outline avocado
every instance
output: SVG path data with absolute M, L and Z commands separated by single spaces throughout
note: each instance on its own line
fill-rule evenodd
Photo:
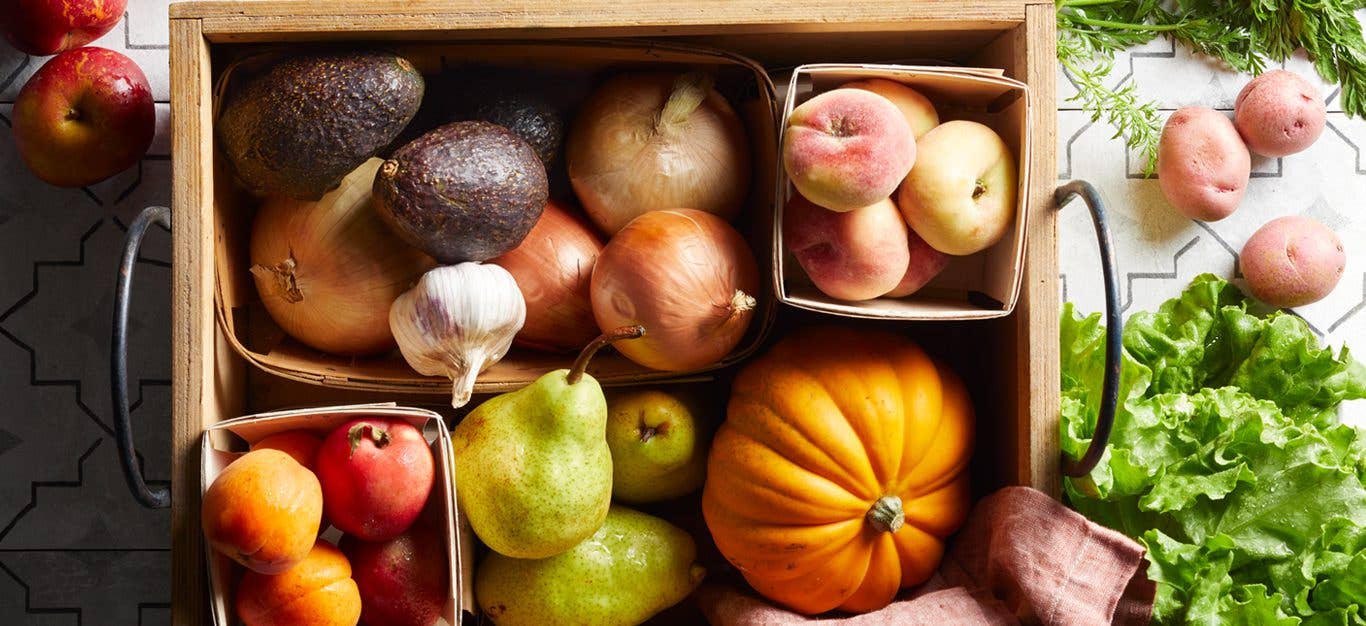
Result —
M 398 149 L 379 169 L 372 192 L 379 215 L 400 238 L 445 264 L 488 260 L 511 250 L 521 243 L 541 215 L 549 196 L 545 168 L 530 145 L 508 129 L 484 121 L 460 121 L 440 126 Z
M 410 62 L 392 53 L 374 50 L 299 53 L 281 58 L 228 91 L 217 123 L 218 139 L 240 182 L 257 195 L 283 195 L 302 200 L 317 199 L 403 131 L 418 109 L 424 93 L 424 79 Z
M 463 119 L 485 121 L 502 126 L 516 134 L 529 144 L 546 167 L 551 167 L 555 162 L 563 140 L 564 118 L 556 106 L 543 96 L 530 92 L 504 91 L 494 93 L 476 103 L 461 115 Z

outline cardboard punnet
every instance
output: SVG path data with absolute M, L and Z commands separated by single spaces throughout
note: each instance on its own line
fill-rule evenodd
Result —
M 869 78 L 883 78 L 906 84 L 927 96 L 935 105 L 942 121 L 962 119 L 980 122 L 998 133 L 1012 152 L 1017 164 L 1017 206 L 1013 224 L 998 243 L 973 255 L 950 257 L 948 267 L 917 293 L 901 298 L 879 298 L 855 303 L 831 298 L 816 288 L 782 241 L 783 208 L 794 191 L 780 160 L 778 164 L 772 256 L 776 297 L 783 303 L 809 310 L 849 317 L 895 320 L 965 320 L 1004 317 L 1013 311 L 1022 281 L 1029 213 L 1030 105 L 1028 87 L 995 69 L 873 64 L 811 64 L 795 67 L 785 91 L 780 127 L 785 129 L 789 115 L 800 102 L 851 81 Z
M 452 455 L 449 433 L 440 415 L 428 410 L 396 406 L 393 402 L 287 410 L 251 415 L 222 421 L 207 427 L 202 435 L 202 491 L 204 491 L 231 462 L 245 453 L 244 447 L 273 434 L 295 430 L 312 431 L 323 437 L 343 423 L 364 417 L 378 417 L 406 422 L 422 430 L 431 447 L 435 464 L 435 478 L 430 498 L 439 498 L 444 523 L 446 556 L 450 571 L 450 589 L 440 625 L 453 626 L 460 624 L 462 611 L 477 615 L 473 592 L 472 534 L 459 512 L 456 500 L 451 463 Z M 217 552 L 206 542 L 211 592 L 211 612 L 216 626 L 233 626 L 241 623 L 233 609 L 233 591 L 244 569 L 226 556 Z M 331 529 L 321 537 L 334 543 L 339 535 L 335 529 Z
M 770 273 L 766 263 L 771 225 L 777 101 L 772 83 L 762 67 L 744 56 L 708 48 L 674 43 L 585 39 L 392 44 L 388 46 L 431 78 L 469 62 L 545 72 L 563 106 L 573 108 L 607 77 L 621 71 L 682 72 L 700 69 L 710 73 L 746 126 L 752 156 L 750 194 L 734 225 L 746 237 L 764 275 Z M 326 354 L 290 339 L 264 310 L 250 271 L 249 243 L 257 200 L 235 187 L 227 160 L 216 154 L 213 214 L 216 319 L 232 349 L 250 364 L 280 377 L 330 387 L 398 394 L 450 395 L 450 379 L 418 375 L 397 352 L 362 358 Z M 741 344 L 720 361 L 697 370 L 681 372 L 656 371 L 637 364 L 617 353 L 605 353 L 594 359 L 589 371 L 605 386 L 704 380 L 715 370 L 737 364 L 760 347 L 772 323 L 776 306 L 767 281 L 761 281 L 757 310 Z M 499 393 L 520 388 L 547 372 L 568 366 L 575 355 L 546 353 L 514 346 L 508 355 L 479 374 L 475 393 Z M 272 48 L 246 48 L 235 52 L 243 58 L 222 57 L 216 75 L 220 92 L 234 75 L 250 75 L 251 55 L 270 55 Z

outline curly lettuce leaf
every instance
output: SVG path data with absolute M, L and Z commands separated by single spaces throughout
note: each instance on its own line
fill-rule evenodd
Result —
M 1064 484 L 1069 503 L 1089 518 L 1136 538 L 1149 549 L 1149 575 L 1159 586 L 1153 614 L 1157 623 L 1318 624 L 1366 624 L 1366 437 L 1366 433 L 1336 422 L 1336 407 L 1344 400 L 1366 397 L 1366 370 L 1346 352 L 1323 348 L 1303 320 L 1287 314 L 1254 315 L 1235 286 L 1206 274 L 1156 312 L 1134 314 L 1124 328 L 1120 403 L 1108 449 L 1093 474 Z M 1062 450 L 1080 458 L 1094 432 L 1104 361 L 1104 330 L 1098 315 L 1079 317 L 1069 304 L 1062 316 Z

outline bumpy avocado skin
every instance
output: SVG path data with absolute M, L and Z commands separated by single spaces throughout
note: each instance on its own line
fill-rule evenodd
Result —
M 395 54 L 377 50 L 322 52 L 294 55 L 281 59 L 248 80 L 228 95 L 217 124 L 219 140 L 241 183 L 258 195 L 280 194 L 299 199 L 316 199 L 395 138 L 416 114 L 424 93 L 424 79 L 412 64 Z
M 482 121 L 463 121 L 440 126 L 398 149 L 380 169 L 374 184 L 375 205 L 385 223 L 401 238 L 444 264 L 489 260 L 518 246 L 540 217 L 549 196 L 544 167 L 532 147 L 514 133 L 500 126 Z

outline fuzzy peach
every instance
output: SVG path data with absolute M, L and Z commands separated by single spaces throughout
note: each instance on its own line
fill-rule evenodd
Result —
M 1222 113 L 1207 107 L 1183 107 L 1172 114 L 1164 126 L 1160 140 L 1158 163 L 1159 186 L 1170 204 L 1180 213 L 1190 218 L 1206 222 L 1221 220 L 1234 212 L 1245 192 L 1250 176 L 1250 155 L 1232 122 Z
M 1301 76 L 1284 70 L 1277 69 L 1263 73 L 1248 83 L 1239 93 L 1235 102 L 1235 126 L 1251 152 L 1270 157 L 1280 157 L 1302 151 L 1314 143 L 1323 131 L 1326 120 L 1326 105 L 1320 91 Z
M 840 300 L 857 301 L 879 297 L 896 288 L 906 272 L 909 261 L 909 250 L 907 229 L 896 207 L 889 198 L 852 211 L 842 212 L 829 211 L 795 193 L 784 208 L 783 223 L 784 241 L 815 286 L 826 295 Z
M 841 88 L 863 89 L 883 96 L 899 108 L 911 127 L 914 137 L 918 139 L 941 122 L 932 102 L 918 91 L 902 83 L 882 78 L 870 78 L 842 84 Z
M 910 295 L 918 291 L 937 276 L 948 264 L 949 256 L 936 250 L 927 243 L 915 232 L 912 230 L 908 232 L 909 246 L 909 262 L 906 271 L 898 285 L 885 295 L 889 297 L 902 297 Z
M 861 89 L 836 89 L 818 95 L 797 107 L 790 113 L 783 139 L 782 157 L 787 174 L 798 191 L 817 205 L 835 211 L 850 211 L 873 204 L 888 197 L 910 170 L 916 159 L 916 143 L 911 127 L 895 104 L 883 96 Z
M 1245 244 L 1239 257 L 1242 271 L 1253 294 L 1257 299 L 1273 306 L 1285 308 L 1301 306 L 1321 300 L 1329 294 L 1339 282 L 1345 267 L 1345 254 L 1342 242 L 1334 231 L 1320 222 L 1304 216 L 1288 216 L 1272 220 L 1257 230 Z

